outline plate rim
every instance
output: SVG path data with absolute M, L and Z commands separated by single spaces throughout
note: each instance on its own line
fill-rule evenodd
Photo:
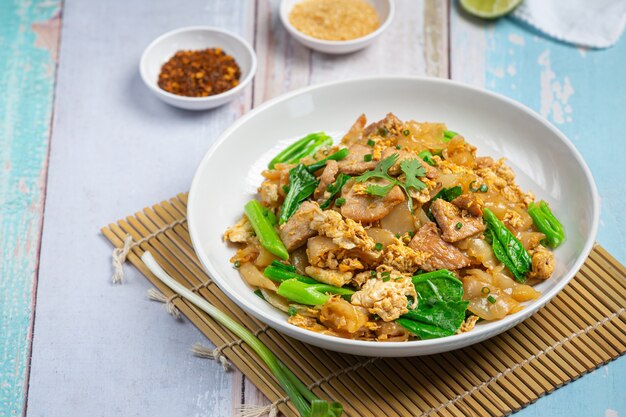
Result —
M 352 78 L 311 85 L 288 92 L 268 100 L 241 116 L 221 134 L 209 148 L 196 168 L 188 197 L 187 218 L 193 249 L 211 278 L 225 294 L 241 308 L 270 327 L 304 342 L 334 350 L 361 354 L 369 350 L 376 350 L 380 356 L 382 351 L 388 351 L 387 355 L 412 353 L 414 355 L 426 354 L 419 350 L 443 352 L 480 342 L 497 335 L 515 326 L 535 313 L 557 295 L 579 271 L 595 244 L 598 232 L 600 217 L 600 200 L 596 183 L 587 164 L 572 142 L 553 124 L 534 110 L 513 99 L 498 93 L 449 79 L 410 75 L 386 75 Z M 220 279 L 212 278 L 219 275 L 206 255 L 200 250 L 201 246 L 193 225 L 194 221 L 193 201 L 200 182 L 200 172 L 215 152 L 229 137 L 239 127 L 266 109 L 299 95 L 343 84 L 396 81 L 431 83 L 443 85 L 452 85 L 457 88 L 468 90 L 476 94 L 482 94 L 507 103 L 530 116 L 548 128 L 572 153 L 582 169 L 592 195 L 592 220 L 590 232 L 579 256 L 562 280 L 538 300 L 528 305 L 520 311 L 495 322 L 487 323 L 469 332 L 435 339 L 407 341 L 402 343 L 353 340 L 312 332 L 268 317 L 241 298 L 234 296 L 220 284 Z M 416 352 L 407 352 L 413 348 Z M 444 347 L 449 344 L 449 349 Z

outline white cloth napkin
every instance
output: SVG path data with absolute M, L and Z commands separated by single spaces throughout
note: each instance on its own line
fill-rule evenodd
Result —
M 616 43 L 623 31 L 626 24 L 626 0 L 526 0 L 512 13 L 513 17 L 526 23 L 544 33 L 556 39 L 581 46 L 595 48 L 607 48 Z

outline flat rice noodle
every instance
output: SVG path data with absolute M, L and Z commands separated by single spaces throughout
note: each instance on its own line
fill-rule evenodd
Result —
M 393 234 L 399 234 L 401 235 L 408 232 L 415 232 L 416 228 L 415 229 L 414 219 L 406 203 L 402 203 L 397 205 L 391 210 L 389 214 L 380 220 L 381 228 L 388 230 Z
M 374 242 L 383 244 L 385 246 L 389 245 L 395 242 L 395 238 L 394 233 L 388 230 L 381 228 L 371 227 L 373 228 L 366 229 L 366 234 L 374 240 Z
M 276 291 L 276 285 L 273 281 L 266 277 L 251 263 L 242 263 L 239 268 L 239 273 L 250 286 Z

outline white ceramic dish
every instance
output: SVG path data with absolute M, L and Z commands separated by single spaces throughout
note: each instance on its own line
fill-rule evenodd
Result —
M 379 356 L 408 356 L 430 354 L 452 350 L 476 343 L 501 333 L 530 316 L 559 292 L 580 268 L 595 241 L 599 219 L 599 199 L 591 173 L 576 149 L 562 133 L 539 115 L 511 99 L 486 91 L 442 79 L 409 77 L 385 77 L 358 79 L 310 87 L 278 97 L 248 113 L 226 130 L 207 153 L 198 168 L 191 187 L 188 204 L 189 229 L 196 253 L 212 278 L 225 293 L 247 312 L 276 329 L 299 340 L 328 349 L 362 355 Z M 262 179 L 260 173 L 270 159 L 289 142 L 310 132 L 322 130 L 338 136 L 347 130 L 360 113 L 365 113 L 371 122 L 382 118 L 388 112 L 393 112 L 402 119 L 445 122 L 449 128 L 462 133 L 468 141 L 478 147 L 478 154 L 506 158 L 517 175 L 517 181 L 523 190 L 533 190 L 539 199 L 547 200 L 565 227 L 568 239 L 556 251 L 556 269 L 552 277 L 536 287 L 543 293 L 541 298 L 528 304 L 524 310 L 498 321 L 479 324 L 470 332 L 439 339 L 398 343 L 386 343 L 350 340 L 319 334 L 288 324 L 286 315 L 272 307 L 253 293 L 228 261 L 235 251 L 223 242 L 222 236 L 227 226 L 234 224 L 242 215 L 244 203 L 253 198 Z
M 231 33 L 215 28 L 200 26 L 187 27 L 168 32 L 155 39 L 143 52 L 140 62 L 140 74 L 147 87 L 160 99 L 173 106 L 190 110 L 204 110 L 221 106 L 236 97 L 252 80 L 256 72 L 257 62 L 255 54 L 251 47 L 241 38 Z M 188 97 L 176 95 L 161 89 L 158 85 L 158 78 L 162 65 L 166 62 L 179 50 L 197 50 L 220 47 L 235 59 L 241 70 L 240 83 L 235 87 L 223 93 L 205 97 Z
M 388 28 L 393 18 L 395 9 L 394 0 L 365 0 L 375 8 L 379 16 L 381 24 L 379 28 L 373 32 L 365 36 L 356 39 L 344 41 L 330 41 L 318 39 L 304 34 L 293 27 L 289 21 L 289 14 L 294 5 L 303 0 L 282 0 L 280 6 L 280 19 L 287 30 L 298 42 L 311 49 L 330 54 L 344 54 L 354 52 L 369 46 L 375 40 Z

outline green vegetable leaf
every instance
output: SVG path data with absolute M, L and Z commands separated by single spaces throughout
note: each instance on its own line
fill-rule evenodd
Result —
M 521 243 L 506 227 L 495 215 L 489 208 L 483 208 L 483 218 L 488 227 L 484 234 L 489 242 L 490 241 L 496 258 L 506 266 L 512 273 L 517 281 L 523 283 L 526 279 L 526 274 L 531 270 L 532 264 L 532 259 Z
M 400 167 L 402 171 L 405 175 L 404 188 L 408 191 L 409 188 L 414 188 L 417 192 L 427 187 L 423 182 L 418 179 L 418 177 L 424 177 L 426 173 L 425 169 L 422 165 L 419 160 L 415 159 L 407 159 L 409 160 L 404 160 L 400 163 Z
M 420 302 L 417 308 L 411 310 L 401 317 L 439 327 L 453 334 L 458 330 L 465 320 L 465 312 L 469 303 L 469 301 L 436 301 L 432 303 Z
M 330 192 L 330 197 L 320 205 L 320 209 L 325 209 L 329 207 L 335 197 L 339 194 L 343 187 L 348 181 L 351 177 L 341 172 L 337 177 L 335 181 L 327 187 L 326 191 Z
M 432 325 L 402 317 L 400 317 L 395 321 L 412 333 L 416 335 L 419 339 L 424 340 L 444 337 L 453 335 L 454 333 L 437 326 Z
M 463 285 L 451 271 L 443 269 L 417 275 L 411 278 L 418 296 L 416 307 L 398 319 L 398 323 L 422 339 L 428 339 L 447 336 L 454 334 L 464 322 L 468 302 L 462 300 L 463 294 Z
M 279 223 L 282 224 L 286 222 L 295 212 L 299 207 L 301 203 L 313 193 L 319 183 L 316 177 L 307 170 L 306 166 L 302 164 L 299 164 L 290 170 L 289 177 L 289 189 L 282 206 L 279 218 Z
M 431 203 L 435 201 L 436 199 L 441 198 L 445 200 L 446 201 L 450 202 L 458 197 L 462 194 L 462 187 L 460 186 L 457 186 L 449 188 L 444 188 L 441 190 L 432 198 Z
M 463 285 L 461 281 L 457 279 L 454 273 L 446 269 L 420 274 L 412 277 L 412 281 L 418 295 L 418 299 L 426 301 L 430 300 L 441 301 L 461 301 L 463 294 Z

